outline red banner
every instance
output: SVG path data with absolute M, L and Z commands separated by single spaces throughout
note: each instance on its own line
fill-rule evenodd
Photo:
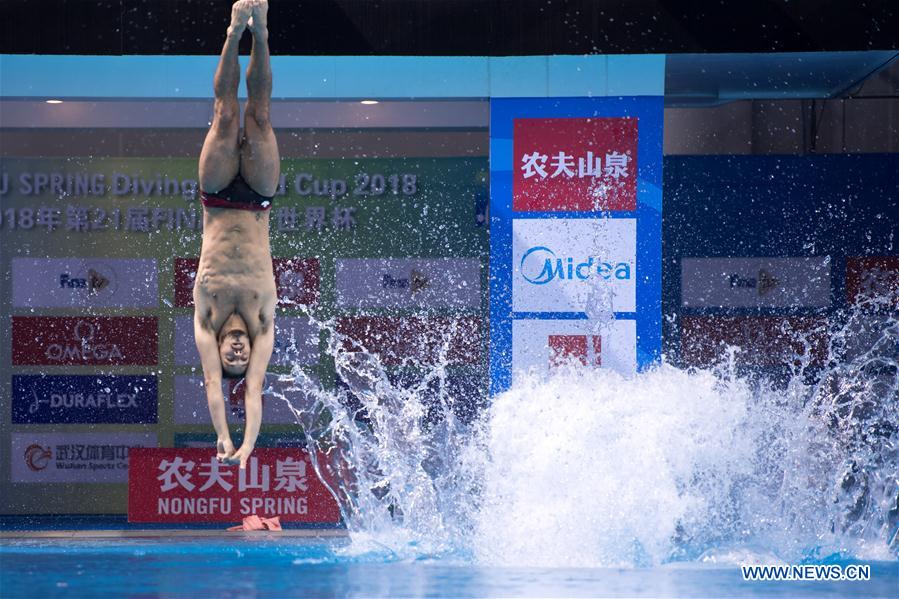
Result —
M 899 307 L 899 257 L 893 256 L 876 256 L 874 257 L 863 257 L 847 258 L 846 271 L 846 290 L 848 302 L 854 304 L 865 303 L 872 307 L 889 308 Z
M 313 305 L 318 302 L 320 289 L 320 264 L 318 258 L 274 258 L 272 262 L 278 297 L 278 307 L 282 308 L 303 305 Z M 175 304 L 180 307 L 193 307 L 193 288 L 199 262 L 197 258 L 175 258 L 174 266 L 175 272 Z
M 444 359 L 451 363 L 473 364 L 478 362 L 483 351 L 479 318 L 471 316 L 455 317 L 413 317 L 359 316 L 338 318 L 337 331 L 346 337 L 343 348 L 347 351 L 366 351 L 378 354 L 385 365 L 397 365 L 409 358 L 429 365 Z
M 31 317 L 13 316 L 12 321 L 12 364 L 20 365 L 156 365 L 158 356 L 158 319 L 154 317 Z
M 595 335 L 549 335 L 547 345 L 550 350 L 550 367 L 558 367 L 578 363 L 583 366 L 599 367 L 603 364 L 601 358 L 602 347 L 601 336 Z
M 593 118 L 513 119 L 513 210 L 518 211 L 631 211 L 636 209 L 638 122 L 636 118 Z
M 727 347 L 738 347 L 741 351 L 735 356 L 738 363 L 762 366 L 786 365 L 800 361 L 808 351 L 811 364 L 821 364 L 826 360 L 828 343 L 827 320 L 822 317 L 719 317 L 687 316 L 681 318 L 681 355 L 684 362 L 692 366 L 710 366 L 725 357 Z
M 243 471 L 236 465 L 221 464 L 217 461 L 213 450 L 192 448 L 132 448 L 129 453 L 128 522 L 228 522 L 239 523 L 244 517 L 255 514 L 261 517 L 279 516 L 282 522 L 337 523 L 340 519 L 339 507 L 315 472 L 306 451 L 298 448 L 256 448 Z M 319 452 L 318 459 L 322 464 L 328 458 Z

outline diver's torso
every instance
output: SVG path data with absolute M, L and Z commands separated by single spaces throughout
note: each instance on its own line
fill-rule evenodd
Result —
M 204 324 L 216 333 L 231 314 L 240 313 L 247 325 L 251 339 L 272 319 L 277 296 L 269 244 L 269 212 L 208 208 L 204 212 L 204 224 L 201 254 L 194 290 L 196 308 Z

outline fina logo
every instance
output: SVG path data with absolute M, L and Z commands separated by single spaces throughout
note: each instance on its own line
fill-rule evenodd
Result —
M 743 277 L 737 274 L 731 274 L 728 278 L 729 284 L 731 288 L 744 289 L 755 289 L 759 297 L 766 295 L 779 287 L 780 281 L 764 269 L 759 269 L 757 277 Z
M 107 266 L 108 273 L 104 274 L 93 268 L 89 268 L 86 277 L 74 277 L 67 273 L 60 274 L 59 279 L 60 288 L 67 289 L 87 289 L 89 295 L 93 296 L 108 288 L 114 275 Z
M 412 269 L 409 278 L 404 277 L 394 278 L 391 274 L 387 273 L 382 275 L 382 288 L 387 289 L 409 289 L 413 295 L 431 287 L 431 281 L 424 273 L 416 269 Z
M 577 280 L 586 281 L 595 275 L 603 279 L 630 280 L 632 275 L 630 264 L 623 262 L 613 263 L 590 257 L 583 261 L 576 262 L 572 257 L 559 258 L 552 250 L 544 246 L 535 246 L 526 251 L 522 257 L 520 264 L 521 274 L 526 281 L 535 285 L 544 285 L 556 280 Z

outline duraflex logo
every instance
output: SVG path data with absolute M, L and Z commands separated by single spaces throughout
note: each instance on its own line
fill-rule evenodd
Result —
M 527 250 L 522 257 L 520 264 L 520 271 L 523 278 L 529 283 L 535 285 L 545 285 L 555 280 L 586 281 L 597 277 L 604 280 L 630 280 L 632 276 L 632 268 L 629 263 L 605 261 L 597 257 L 558 257 L 553 250 L 545 246 L 534 246 Z

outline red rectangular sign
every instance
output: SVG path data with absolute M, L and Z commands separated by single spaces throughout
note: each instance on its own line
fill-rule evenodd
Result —
M 346 336 L 344 347 L 347 351 L 363 350 L 378 354 L 385 365 L 397 365 L 408 359 L 428 364 L 436 363 L 443 356 L 451 363 L 476 363 L 480 358 L 482 350 L 480 319 L 476 317 L 406 317 L 361 316 L 338 318 L 337 332 Z
M 899 256 L 879 256 L 875 257 L 865 257 L 847 258 L 846 271 L 846 290 L 848 302 L 854 304 L 864 303 L 872 307 L 886 309 L 899 307 Z
M 636 209 L 638 122 L 637 118 L 541 118 L 513 119 L 513 211 L 632 211 Z
M 320 286 L 320 263 L 318 258 L 273 258 L 273 266 L 279 300 L 278 307 L 283 308 L 296 308 L 300 306 L 313 305 L 318 302 Z
M 337 523 L 340 519 L 339 507 L 333 497 L 315 473 L 307 452 L 298 448 L 255 448 L 245 470 L 218 462 L 212 449 L 186 448 L 132 448 L 129 454 L 128 522 L 228 522 L 239 523 L 244 517 L 255 514 L 261 517 L 279 516 L 282 522 Z M 321 463 L 328 458 L 319 452 L 318 459 Z
M 547 345 L 550 351 L 550 367 L 559 367 L 569 365 L 573 363 L 585 366 L 598 367 L 602 365 L 602 348 L 601 335 L 559 335 L 548 335 Z
M 826 359 L 828 343 L 827 320 L 821 317 L 706 317 L 688 316 L 681 319 L 681 356 L 685 363 L 692 366 L 709 366 L 724 358 L 727 346 L 739 347 L 741 351 L 735 356 L 739 363 L 763 366 L 789 365 L 801 360 L 808 350 L 812 364 L 820 364 Z
M 194 282 L 198 269 L 199 259 L 195 258 L 174 258 L 174 290 L 175 302 L 178 307 L 188 307 L 193 306 L 193 290 Z
M 12 364 L 20 365 L 156 365 L 158 360 L 158 319 L 154 317 L 33 317 L 13 316 L 12 321 Z
M 273 268 L 278 296 L 278 308 L 296 307 L 300 305 L 314 305 L 319 300 L 320 280 L 320 264 L 318 258 L 273 258 Z M 193 307 L 193 288 L 199 262 L 196 258 L 183 258 L 175 258 L 175 304 L 180 307 Z

